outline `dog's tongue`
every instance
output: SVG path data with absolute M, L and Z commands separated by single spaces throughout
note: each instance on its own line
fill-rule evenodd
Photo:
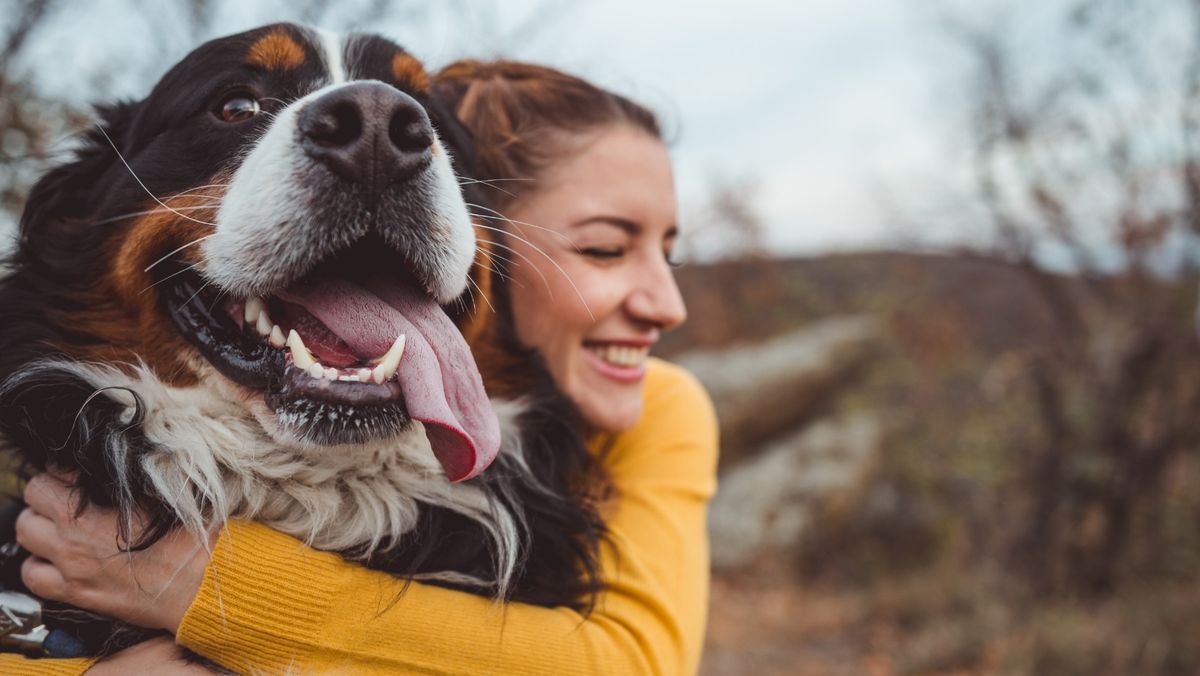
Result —
M 377 278 L 358 283 L 336 278 L 298 284 L 278 294 L 283 300 L 303 307 L 365 359 L 383 356 L 400 333 L 406 335 L 406 344 L 397 375 L 410 416 L 424 423 L 433 451 L 451 482 L 463 480 L 481 473 L 497 455 L 500 441 L 499 423 L 485 393 L 481 377 L 464 338 L 443 310 L 421 291 L 396 280 Z

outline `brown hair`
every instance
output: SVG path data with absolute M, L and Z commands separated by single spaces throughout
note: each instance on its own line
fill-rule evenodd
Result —
M 488 62 L 466 59 L 447 65 L 434 78 L 433 95 L 452 109 L 473 135 L 475 151 L 474 177 L 483 181 L 499 179 L 534 178 L 557 160 L 573 151 L 572 138 L 614 123 L 630 124 L 657 139 L 663 138 L 655 113 L 629 99 L 596 86 L 582 79 L 545 66 L 500 59 Z M 493 192 L 491 201 L 499 210 L 506 207 L 535 185 L 530 181 L 514 181 L 501 184 L 505 192 Z

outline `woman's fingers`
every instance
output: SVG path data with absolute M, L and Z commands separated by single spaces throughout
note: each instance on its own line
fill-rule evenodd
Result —
M 40 514 L 56 522 L 71 515 L 74 510 L 74 498 L 72 489 L 62 481 L 49 473 L 44 472 L 35 476 L 28 481 L 24 493 L 24 499 L 27 505 Z
M 17 517 L 17 541 L 34 555 L 22 564 L 22 579 L 32 592 L 44 598 L 67 603 L 143 626 L 175 631 L 202 582 L 208 558 L 204 540 L 189 532 L 176 530 L 141 550 L 129 551 L 121 547 L 120 516 L 117 510 L 92 504 L 77 513 L 73 477 L 58 477 L 42 474 L 30 480 L 25 492 L 28 507 Z M 143 521 L 137 513 L 130 516 L 136 525 Z
M 44 559 L 54 560 L 61 542 L 57 527 L 53 521 L 30 508 L 26 508 L 19 515 L 15 523 L 16 540 L 20 545 L 33 554 Z
M 21 570 L 21 577 L 23 582 L 33 594 L 46 599 L 64 601 L 66 592 L 66 584 L 63 576 L 57 568 L 46 560 L 36 556 L 31 556 L 22 563 Z

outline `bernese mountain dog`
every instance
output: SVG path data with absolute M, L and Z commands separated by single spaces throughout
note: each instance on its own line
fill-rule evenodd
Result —
M 470 180 L 470 136 L 437 100 L 424 66 L 400 46 L 375 35 L 340 36 L 291 24 L 277 24 L 204 43 L 169 70 L 144 100 L 98 107 L 99 122 L 83 136 L 74 160 L 49 172 L 32 190 L 0 288 L 0 445 L 32 472 L 52 468 L 75 475 L 81 496 L 126 514 L 125 545 L 143 548 L 178 526 L 206 534 L 230 518 L 254 520 L 373 568 L 500 598 L 545 605 L 586 607 L 596 588 L 596 548 L 603 528 L 587 492 L 594 466 L 585 449 L 577 415 L 537 357 L 513 338 L 503 285 L 482 262 L 470 210 L 486 197 Z

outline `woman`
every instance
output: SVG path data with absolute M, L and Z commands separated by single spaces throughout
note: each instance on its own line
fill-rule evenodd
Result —
M 506 236 L 492 254 L 508 259 L 509 293 L 518 338 L 542 353 L 558 385 L 574 401 L 591 429 L 590 448 L 601 458 L 614 496 L 603 511 L 610 535 L 599 557 L 605 589 L 590 614 L 513 603 L 500 608 L 487 598 L 416 583 L 399 596 L 403 582 L 313 550 L 255 523 L 232 523 L 216 538 L 211 561 L 182 532 L 142 552 L 118 554 L 113 544 L 114 515 L 94 507 L 73 519 L 63 486 L 46 475 L 33 481 L 19 539 L 38 557 L 22 571 L 33 592 L 177 635 L 177 642 L 236 671 L 364 672 L 573 673 L 690 673 L 698 668 L 708 592 L 705 504 L 715 487 L 716 425 L 709 400 L 690 375 L 645 356 L 660 334 L 684 321 L 685 310 L 668 265 L 677 232 L 673 180 L 667 152 L 653 114 L 627 100 L 552 69 L 520 63 L 463 61 L 445 68 L 437 77 L 437 90 L 476 135 L 481 179 L 502 192 L 497 207 Z M 139 646 L 95 665 L 91 673 L 164 672 L 176 646 L 166 641 Z M 75 674 L 88 665 L 77 661 L 41 662 Z M 21 666 L 0 663 L 5 674 Z

